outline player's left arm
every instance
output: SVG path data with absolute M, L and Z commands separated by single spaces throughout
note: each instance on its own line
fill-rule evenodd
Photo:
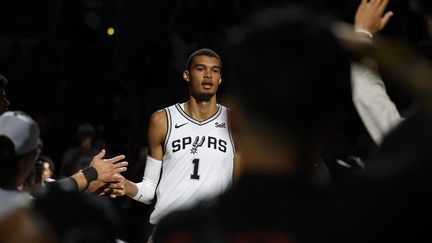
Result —
M 123 161 L 125 157 L 124 155 L 117 156 L 109 159 L 102 159 L 105 155 L 105 150 L 102 150 L 100 153 L 93 157 L 93 159 L 90 164 L 90 166 L 82 170 L 67 178 L 58 181 L 48 182 L 49 186 L 56 186 L 69 189 L 75 191 L 81 191 L 85 189 L 89 192 L 94 192 L 97 188 L 93 187 L 96 185 L 99 187 L 104 185 L 107 183 L 118 182 L 121 178 L 120 173 L 127 170 L 126 166 L 128 165 L 128 161 Z
M 236 151 L 234 158 L 233 171 L 233 182 L 235 183 L 240 178 L 242 171 L 242 164 L 241 155 L 239 151 Z
M 234 183 L 238 181 L 242 173 L 243 163 L 242 157 L 241 154 L 241 143 L 239 140 L 237 130 L 238 124 L 239 126 L 237 119 L 233 116 L 233 112 L 235 112 L 235 103 L 232 99 L 230 96 L 224 98 L 226 99 L 230 107 L 227 113 L 229 126 L 232 140 L 235 150 L 235 152 L 233 162 L 233 176 L 232 180 Z

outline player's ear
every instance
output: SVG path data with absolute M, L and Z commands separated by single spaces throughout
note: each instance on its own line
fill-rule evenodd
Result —
M 188 70 L 185 70 L 183 73 L 183 79 L 188 82 L 190 81 L 190 74 Z
M 222 78 L 220 76 L 218 84 L 219 86 L 222 82 Z

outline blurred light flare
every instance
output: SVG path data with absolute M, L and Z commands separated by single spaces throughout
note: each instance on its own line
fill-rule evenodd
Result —
M 110 36 L 113 36 L 115 33 L 115 29 L 113 27 L 109 27 L 107 30 L 107 34 Z

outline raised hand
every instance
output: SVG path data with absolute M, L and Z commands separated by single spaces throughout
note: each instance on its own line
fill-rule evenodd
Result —
M 362 0 L 357 10 L 355 17 L 355 21 L 354 26 L 356 30 L 364 30 L 368 32 L 372 35 L 381 30 L 385 27 L 388 22 L 393 15 L 393 11 L 389 11 L 384 14 L 385 8 L 387 7 L 389 0 Z
M 118 196 L 124 196 L 126 193 L 127 181 L 124 177 L 119 174 L 117 175 L 119 179 L 115 182 L 109 183 L 105 189 L 104 187 L 103 194 L 103 195 L 108 196 L 112 198 L 116 198 Z
M 97 180 L 107 183 L 116 182 L 120 180 L 122 176 L 119 173 L 126 171 L 128 163 L 127 161 L 121 161 L 126 158 L 123 154 L 109 159 L 102 159 L 105 155 L 105 150 L 103 149 L 100 153 L 93 157 L 93 159 L 90 164 L 90 166 L 93 166 L 96 170 L 98 174 Z

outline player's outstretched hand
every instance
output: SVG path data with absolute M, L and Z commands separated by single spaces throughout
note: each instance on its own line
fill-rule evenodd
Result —
M 115 198 L 118 196 L 122 196 L 126 195 L 126 185 L 127 181 L 122 175 L 118 174 L 116 176 L 121 179 L 119 179 L 115 182 L 109 183 L 108 187 L 104 189 L 103 193 L 111 198 Z
M 365 30 L 372 34 L 374 34 L 383 29 L 393 15 L 393 11 L 389 11 L 384 14 L 385 8 L 387 7 L 389 0 L 362 0 L 357 10 L 355 17 L 355 21 L 354 26 L 356 30 Z
M 109 159 L 102 159 L 105 155 L 105 151 L 103 148 L 100 153 L 93 157 L 93 159 L 90 164 L 90 166 L 94 167 L 98 174 L 97 180 L 107 183 L 118 182 L 122 177 L 119 173 L 126 171 L 128 163 L 127 161 L 122 161 L 126 158 L 123 154 Z

